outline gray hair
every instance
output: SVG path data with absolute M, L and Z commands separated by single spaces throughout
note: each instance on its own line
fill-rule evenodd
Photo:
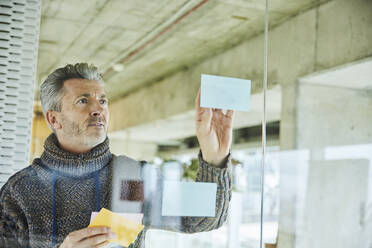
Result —
M 96 68 L 93 64 L 89 65 L 86 63 L 77 63 L 73 65 L 71 64 L 66 65 L 65 67 L 59 68 L 52 72 L 40 86 L 40 98 L 43 112 L 45 117 L 48 110 L 52 110 L 60 112 L 62 109 L 62 104 L 61 102 L 64 95 L 63 92 L 63 87 L 64 81 L 71 79 L 84 79 L 95 80 L 103 85 L 104 83 L 100 74 L 97 67 Z

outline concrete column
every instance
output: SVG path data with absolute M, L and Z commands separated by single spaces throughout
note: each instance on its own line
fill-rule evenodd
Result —
M 292 206 L 300 203 L 298 198 L 281 203 L 281 212 L 286 206 L 292 208 L 292 213 L 286 221 L 282 215 L 279 236 L 279 247 L 299 247 L 303 248 L 318 247 L 334 248 L 339 247 L 351 248 L 356 247 L 371 247 L 366 241 L 361 238 L 371 224 L 365 222 L 363 215 L 364 211 L 369 205 L 367 198 L 370 190 L 368 185 L 371 162 L 368 158 L 354 158 L 352 153 L 348 158 L 328 158 L 324 155 L 330 147 L 337 150 L 338 146 L 372 143 L 372 130 L 371 126 L 372 120 L 372 94 L 365 94 L 365 90 L 360 90 L 303 83 L 299 83 L 296 124 L 297 128 L 296 140 L 297 148 L 310 151 L 310 159 L 308 163 L 308 169 L 302 177 L 307 178 L 300 183 L 305 189 L 301 195 L 293 196 L 303 198 L 300 208 Z M 291 182 L 281 180 L 282 185 L 286 185 Z M 288 191 L 280 193 L 286 195 Z M 284 224 L 293 223 L 289 226 Z
M 280 209 L 278 243 L 278 248 L 307 247 L 368 247 L 368 242 L 360 243 L 351 235 L 361 238 L 362 233 L 366 233 L 367 224 L 362 228 L 355 222 L 363 211 L 367 196 L 363 196 L 367 189 L 366 176 L 370 169 L 363 158 L 344 161 L 325 161 L 325 148 L 331 146 L 364 144 L 371 143 L 371 114 L 371 98 L 362 90 L 352 90 L 333 82 L 334 87 L 298 84 L 298 78 L 311 72 L 327 69 L 371 56 L 371 43 L 372 31 L 369 27 L 372 23 L 372 2 L 360 0 L 351 2 L 343 0 L 328 2 L 308 12 L 307 22 L 314 25 L 310 28 L 295 28 L 293 20 L 305 18 L 306 13 L 276 28 L 276 30 L 282 30 L 282 36 L 288 38 L 288 42 L 283 42 L 281 46 L 289 55 L 283 55 L 285 67 L 297 71 L 296 75 L 289 73 L 287 79 L 282 82 L 282 110 L 280 136 L 281 149 L 299 149 L 309 152 L 311 162 L 297 166 L 307 167 L 294 172 L 286 170 L 289 164 L 296 161 L 281 161 L 280 192 Z M 291 37 L 296 37 L 295 33 L 309 37 L 313 34 L 314 42 L 302 43 L 291 43 Z M 298 56 L 298 48 L 314 51 L 303 57 Z M 311 71 L 298 70 L 303 60 L 309 60 L 307 67 Z M 292 46 L 292 51 L 287 51 L 288 45 Z M 350 80 L 350 88 L 356 83 Z M 344 220 L 345 224 L 338 223 L 339 219 Z M 351 229 L 344 229 L 349 225 Z M 318 244 L 313 242 L 319 240 Z

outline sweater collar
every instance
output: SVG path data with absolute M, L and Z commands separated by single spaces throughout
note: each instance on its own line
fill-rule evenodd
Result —
M 56 136 L 53 132 L 46 140 L 44 144 L 44 151 L 40 158 L 42 165 L 52 170 L 65 174 L 73 176 L 83 176 L 99 170 L 106 166 L 109 162 L 111 158 L 111 154 L 109 148 L 109 140 L 107 137 L 103 142 L 92 149 L 89 152 L 81 154 L 74 154 L 70 152 L 63 150 L 60 146 Z

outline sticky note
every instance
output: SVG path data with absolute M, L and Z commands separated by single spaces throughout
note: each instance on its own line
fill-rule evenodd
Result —
M 213 183 L 187 182 L 175 181 L 164 181 L 163 186 L 162 209 L 162 216 L 183 216 L 206 217 L 215 217 L 216 197 L 217 189 L 217 185 Z
M 251 80 L 240 79 L 236 78 L 201 74 L 201 95 L 200 106 L 207 108 L 215 108 L 228 110 L 232 110 L 243 111 L 248 112 L 250 108 L 250 102 Z
M 133 213 L 116 213 L 123 217 L 128 219 L 138 224 L 142 224 L 142 220 L 144 215 L 143 213 L 137 213 L 139 214 Z M 92 212 L 90 222 L 91 223 L 96 216 L 97 216 L 98 212 Z
M 92 221 L 89 226 L 90 227 L 101 226 L 105 226 L 110 227 L 113 232 L 117 234 L 117 238 L 107 241 L 110 243 L 115 243 L 127 247 L 133 242 L 134 242 L 138 234 L 143 230 L 144 226 L 136 223 L 116 213 L 114 213 L 104 208 L 103 207 L 97 215 Z

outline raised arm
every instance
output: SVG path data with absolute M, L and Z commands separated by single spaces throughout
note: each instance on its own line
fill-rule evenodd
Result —
M 200 88 L 195 101 L 195 115 L 196 135 L 198 139 L 204 161 L 213 166 L 219 167 L 225 164 L 227 156 L 229 153 L 232 140 L 232 127 L 234 115 L 234 110 L 227 110 L 225 115 L 221 109 L 204 108 L 200 107 L 200 97 L 201 93 Z

